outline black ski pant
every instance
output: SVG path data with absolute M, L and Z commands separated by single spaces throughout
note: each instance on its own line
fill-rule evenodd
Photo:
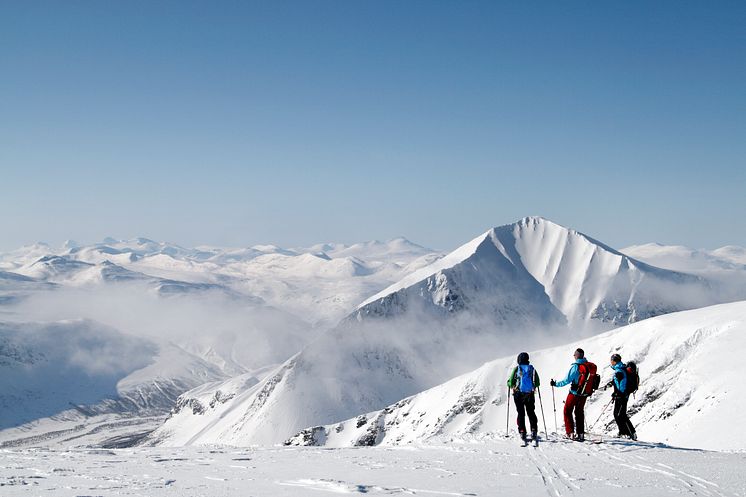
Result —
M 631 422 L 627 414 L 628 396 L 618 395 L 614 398 L 614 418 L 618 426 L 620 435 L 632 436 L 635 432 L 635 428 Z
M 526 433 L 525 415 L 527 414 L 530 422 L 531 432 L 533 433 L 538 431 L 538 420 L 535 411 L 535 398 L 534 393 L 515 392 L 513 395 L 517 412 L 517 422 L 519 433 Z

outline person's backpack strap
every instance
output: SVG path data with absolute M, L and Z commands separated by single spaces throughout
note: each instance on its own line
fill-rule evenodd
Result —
M 580 372 L 580 364 L 578 364 L 573 362 L 571 365 L 570 372 L 574 366 L 578 371 L 578 378 L 579 380 Z M 575 380 L 571 380 L 570 385 L 570 389 L 573 390 L 573 389 L 577 390 L 577 384 Z M 571 374 L 568 374 L 568 379 L 570 375 Z
M 586 363 L 581 363 L 579 364 L 578 365 L 578 371 L 579 375 L 578 382 L 579 387 L 582 385 L 580 384 L 585 382 L 581 382 L 582 379 L 583 381 L 584 377 L 587 377 L 588 372 L 588 367 L 587 369 Z

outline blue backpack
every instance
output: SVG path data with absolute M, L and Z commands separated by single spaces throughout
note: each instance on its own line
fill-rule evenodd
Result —
M 518 365 L 516 369 L 516 382 L 517 390 L 523 393 L 529 393 L 533 392 L 534 388 L 534 367 L 531 365 Z

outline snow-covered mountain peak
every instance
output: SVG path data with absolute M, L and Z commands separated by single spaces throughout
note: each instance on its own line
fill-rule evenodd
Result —
M 728 245 L 711 251 L 714 255 L 729 259 L 733 262 L 746 265 L 746 248 L 739 246 L 732 245 Z
M 445 256 L 426 266 L 408 275 L 402 279 L 378 293 L 372 296 L 358 306 L 359 309 L 388 295 L 396 292 L 415 284 L 420 281 L 445 269 L 450 268 L 464 261 L 476 253 L 478 247 L 486 242 L 491 236 L 493 230 L 489 230 L 463 245 Z
M 559 238 L 569 243 L 576 242 L 589 243 L 617 255 L 623 255 L 620 252 L 606 244 L 579 231 L 559 224 L 545 218 L 537 216 L 528 216 L 514 223 L 501 226 L 494 228 L 495 233 L 511 232 L 515 238 L 529 241 L 537 247 L 541 247 L 541 242 L 546 240 L 550 242 L 554 239 Z
M 746 270 L 746 249 L 738 246 L 726 246 L 714 250 L 702 249 L 695 249 L 680 245 L 665 245 L 658 243 L 648 243 L 626 247 L 621 250 L 625 254 L 661 268 L 687 272 L 721 280 L 729 280 L 737 286 L 741 286 Z
M 62 246 L 63 250 L 67 250 L 75 248 L 78 248 L 80 245 L 77 241 L 69 239 L 62 244 Z
M 282 248 L 278 246 L 271 244 L 263 244 L 255 245 L 249 248 L 264 254 L 278 254 L 290 256 L 299 255 L 295 251 Z
M 497 291 L 507 288 L 507 282 L 529 279 L 539 283 L 555 308 L 571 323 L 585 323 L 592 319 L 615 324 L 627 323 L 655 315 L 696 306 L 692 302 L 710 304 L 717 300 L 701 298 L 711 290 L 701 278 L 679 272 L 661 269 L 631 258 L 601 242 L 582 233 L 538 216 L 528 216 L 514 223 L 492 228 L 444 257 L 414 272 L 363 302 L 358 308 L 359 317 L 366 314 L 381 315 L 380 309 L 372 308 L 384 306 L 389 312 L 393 296 L 422 284 L 433 297 L 436 286 L 442 294 L 446 284 L 451 295 L 459 294 L 462 302 L 469 299 L 468 288 L 473 287 L 471 280 L 463 280 L 465 268 L 472 267 L 476 273 L 470 277 L 483 278 L 487 267 L 494 271 L 492 286 Z M 674 285 L 682 297 L 672 298 L 661 290 L 668 285 Z
M 424 247 L 411 241 L 407 238 L 403 236 L 399 236 L 380 243 L 389 247 L 397 249 L 402 249 L 406 248 L 419 250 L 424 249 Z

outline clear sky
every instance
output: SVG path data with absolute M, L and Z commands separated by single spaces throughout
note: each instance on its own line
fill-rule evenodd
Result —
M 0 251 L 39 240 L 57 244 L 70 237 L 82 242 L 142 236 L 184 244 L 250 245 L 264 242 L 294 247 L 324 241 L 347 242 L 403 236 L 434 248 L 451 249 L 489 228 L 536 214 L 585 232 L 615 247 L 650 241 L 706 247 L 746 243 L 746 1 L 575 2 L 369 1 L 162 2 L 130 1 L 1 1 L 0 13 Z

